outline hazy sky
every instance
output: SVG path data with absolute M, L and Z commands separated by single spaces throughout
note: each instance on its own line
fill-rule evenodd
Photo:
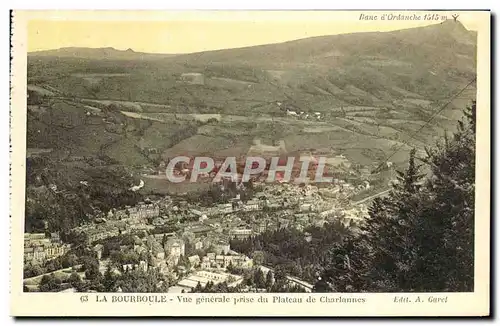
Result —
M 130 48 L 136 51 L 158 53 L 182 53 L 274 43 L 315 36 L 368 31 L 386 31 L 427 25 L 441 21 L 380 21 L 382 14 L 412 14 L 408 12 L 365 12 L 379 17 L 377 21 L 360 21 L 360 12 L 308 11 L 291 11 L 285 12 L 267 11 L 233 12 L 194 12 L 108 11 L 51 11 L 49 12 L 30 12 L 30 20 L 28 24 L 28 51 L 32 51 L 70 47 L 112 47 L 122 50 Z M 473 13 L 461 12 L 459 19 L 468 29 L 475 29 Z M 451 12 L 429 12 L 445 17 L 451 18 Z M 425 13 L 417 14 L 422 17 Z

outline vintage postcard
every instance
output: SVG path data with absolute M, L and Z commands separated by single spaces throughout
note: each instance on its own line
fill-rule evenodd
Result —
M 426 11 L 16 11 L 12 12 L 11 111 L 11 314 L 15 316 L 484 316 L 490 315 L 490 11 Z

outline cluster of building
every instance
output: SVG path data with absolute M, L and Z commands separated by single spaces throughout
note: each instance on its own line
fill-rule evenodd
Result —
M 132 207 L 127 207 L 122 210 L 118 210 L 114 212 L 111 209 L 108 213 L 108 218 L 123 219 L 129 218 L 134 220 L 152 218 L 156 217 L 160 215 L 160 208 L 158 204 L 152 203 L 147 203 L 141 202 L 137 205 Z
M 248 257 L 244 255 L 239 254 L 233 251 L 229 253 L 231 254 L 218 255 L 212 252 L 203 257 L 199 263 L 199 268 L 207 270 L 216 270 L 225 269 L 229 267 L 229 266 L 241 268 L 251 268 L 253 265 L 253 260 Z
M 83 233 L 86 237 L 88 243 L 93 243 L 97 241 L 121 235 L 122 234 L 127 234 L 132 233 L 138 231 L 146 231 L 154 228 L 145 221 L 138 220 L 132 219 L 126 219 L 128 220 L 112 221 L 105 221 L 101 223 L 89 224 L 83 225 L 72 229 L 78 233 Z
M 123 264 L 122 271 L 133 270 L 141 270 L 146 271 L 150 268 L 157 268 L 161 273 L 177 275 L 179 280 L 173 291 L 177 288 L 177 292 L 188 291 L 199 285 L 205 286 L 210 281 L 216 284 L 225 281 L 234 286 L 241 280 L 241 276 L 228 274 L 227 270 L 230 266 L 242 268 L 252 268 L 253 260 L 246 256 L 232 251 L 228 239 L 223 237 L 218 237 L 211 233 L 195 237 L 188 240 L 172 232 L 146 235 L 142 237 L 133 235 L 134 244 L 120 247 L 121 252 L 133 251 L 139 254 L 146 253 L 149 257 L 148 262 L 142 260 L 136 263 Z M 98 259 L 102 261 L 103 244 L 98 244 L 93 247 Z M 186 250 L 188 244 L 192 246 L 191 254 Z M 193 248 L 198 253 L 192 254 Z
M 276 184 L 263 183 L 259 186 L 262 190 L 254 194 L 253 198 L 243 202 L 238 195 L 226 203 L 217 204 L 211 207 L 200 207 L 180 200 L 174 204 L 170 198 L 154 203 L 140 203 L 136 206 L 118 210 L 110 210 L 105 217 L 99 219 L 99 223 L 92 223 L 75 228 L 74 231 L 84 233 L 90 243 L 124 234 L 136 234 L 136 231 L 144 231 L 147 235 L 154 228 L 176 220 L 179 231 L 193 233 L 196 239 L 194 246 L 195 250 L 206 250 L 211 247 L 216 254 L 227 254 L 229 239 L 243 239 L 270 230 L 291 227 L 303 229 L 309 225 L 320 226 L 333 219 L 342 219 L 346 221 L 362 219 L 366 212 L 366 208 L 362 206 L 355 208 L 341 209 L 345 206 L 341 202 L 354 193 L 356 188 L 344 182 L 338 182 L 322 188 L 310 184 L 301 186 L 292 183 Z M 165 257 L 170 257 L 170 265 L 176 265 L 179 257 L 185 254 L 183 239 L 177 239 L 171 234 L 154 234 L 154 238 L 161 242 L 165 235 L 169 238 L 165 247 Z M 200 259 L 200 263 L 204 261 L 204 266 L 208 266 L 207 260 Z M 211 265 L 214 260 L 209 260 Z
M 191 255 L 186 257 L 190 264 L 190 268 L 213 269 L 225 269 L 230 265 L 237 267 L 250 268 L 254 262 L 251 259 L 244 255 L 239 254 L 231 250 L 229 242 L 226 238 L 222 238 L 209 234 L 210 235 L 195 238 L 192 242 L 193 249 L 199 252 L 206 252 L 206 254 L 201 256 L 197 254 Z M 183 239 L 178 237 L 175 233 L 169 234 L 154 235 L 155 240 L 166 239 L 164 246 L 165 257 L 169 266 L 174 266 L 178 264 L 181 256 L 186 256 L 186 243 Z
M 158 217 L 160 214 L 160 210 L 159 205 L 151 203 L 140 203 L 133 207 L 127 207 L 121 210 L 110 210 L 105 217 L 98 217 L 94 222 L 77 227 L 72 230 L 78 233 L 83 233 L 86 237 L 89 244 L 97 241 L 102 240 L 122 234 L 127 234 L 142 231 L 149 231 L 155 227 L 148 222 L 148 219 Z
M 210 245 L 216 243 L 220 240 L 226 241 L 233 238 L 242 239 L 270 230 L 291 227 L 303 229 L 309 225 L 321 225 L 334 219 L 362 219 L 366 214 L 366 208 L 360 205 L 355 208 L 345 208 L 349 196 L 356 193 L 357 188 L 342 181 L 322 188 L 312 185 L 299 186 L 294 184 L 262 184 L 262 191 L 255 193 L 253 198 L 243 203 L 238 195 L 227 203 L 217 204 L 212 207 L 192 207 L 186 206 L 183 210 L 189 212 L 196 219 L 181 225 L 182 232 L 193 232 L 199 240 L 196 245 L 196 249 L 206 248 Z
M 153 202 L 149 201 L 121 209 L 113 209 L 95 219 L 93 223 L 76 228 L 72 230 L 85 235 L 101 261 L 103 245 L 94 243 L 123 234 L 130 234 L 137 238 L 134 244 L 120 249 L 124 251 L 132 250 L 139 254 L 147 253 L 148 258 L 147 262 L 143 258 L 135 264 L 124 264 L 123 269 L 137 268 L 146 271 L 151 267 L 157 268 L 163 273 L 176 273 L 179 278 L 178 290 L 193 289 L 199 282 L 203 287 L 210 281 L 217 283 L 226 281 L 231 284 L 238 281 L 238 276 L 227 273 L 230 267 L 252 268 L 253 260 L 246 256 L 232 251 L 229 244 L 231 239 L 244 239 L 271 230 L 292 227 L 302 230 L 311 225 L 321 226 L 327 222 L 339 220 L 349 226 L 354 221 L 359 222 L 368 214 L 365 206 L 348 207 L 348 198 L 354 194 L 370 187 L 369 183 L 364 183 L 357 187 L 341 180 L 319 187 L 313 184 L 300 185 L 293 183 L 262 183 L 257 180 L 253 185 L 260 190 L 254 194 L 251 199 L 243 201 L 238 195 L 224 203 L 215 204 L 210 207 L 204 207 L 181 200 L 173 200 L 169 197 Z M 25 235 L 25 260 L 47 260 L 61 255 L 69 250 L 69 246 L 63 245 L 54 234 L 50 239 L 43 234 Z M 285 151 L 283 143 L 272 148 L 256 143 L 255 150 Z M 331 165 L 345 166 L 349 164 L 342 155 L 332 159 Z M 154 229 L 165 226 L 175 225 L 175 232 L 165 233 L 157 233 Z
M 289 117 L 293 117 L 305 120 L 321 120 L 325 116 L 320 112 L 306 112 L 298 110 L 296 110 L 292 108 L 286 108 L 286 115 Z M 281 109 L 281 105 L 277 105 L 280 107 Z
M 58 233 L 51 233 L 49 237 L 44 233 L 25 233 L 24 238 L 24 261 L 27 263 L 43 263 L 47 261 L 63 255 L 70 250 L 70 245 L 62 243 Z

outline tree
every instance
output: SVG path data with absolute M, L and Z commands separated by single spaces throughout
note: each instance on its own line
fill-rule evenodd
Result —
M 74 266 L 78 264 L 78 258 L 75 254 L 71 253 L 70 254 L 64 255 L 61 260 L 61 264 L 63 268 L 66 268 Z
M 254 278 L 255 286 L 258 288 L 265 288 L 266 286 L 265 278 L 262 270 L 260 269 L 262 268 L 256 268 L 256 269 L 254 273 Z
M 230 287 L 229 289 L 228 284 L 225 280 L 224 282 L 218 284 L 212 289 L 212 293 L 229 293 L 230 291 Z
M 232 260 L 231 260 L 226 268 L 229 273 L 232 273 L 234 270 L 234 266 L 232 262 Z
M 45 267 L 46 271 L 48 272 L 52 272 L 60 269 L 63 267 L 61 263 L 61 260 L 56 258 L 57 259 L 53 259 L 46 262 Z
M 251 270 L 244 270 L 243 275 L 244 280 L 244 284 L 248 285 L 249 286 L 253 286 L 255 285 L 254 278 L 255 273 Z
M 108 265 L 108 266 L 104 274 L 103 285 L 105 293 L 106 292 L 116 292 L 117 290 L 116 280 L 117 280 L 113 272 L 112 273 L 111 265 Z
M 205 286 L 205 287 L 202 291 L 202 292 L 207 293 L 211 293 L 214 288 L 215 285 L 214 285 L 213 281 L 208 281 L 206 285 Z
M 73 288 L 77 288 L 79 287 L 81 282 L 82 282 L 80 275 L 76 272 L 72 272 L 69 277 L 67 281 Z
M 140 269 L 131 270 L 124 273 L 117 280 L 115 285 L 117 289 L 119 286 L 122 290 L 122 292 L 131 293 L 135 292 L 140 293 L 146 293 L 148 292 L 153 293 L 159 291 L 157 286 L 161 280 L 159 273 L 155 269 L 151 268 L 146 272 Z
M 330 250 L 327 259 L 324 264 L 324 268 L 313 288 L 314 292 L 355 292 L 360 291 L 366 288 L 365 275 L 369 270 L 366 264 L 365 260 L 368 255 L 365 247 L 359 243 L 359 239 L 352 237 L 348 237 L 341 243 L 334 244 Z
M 198 280 L 198 282 L 194 289 L 193 290 L 194 293 L 200 293 L 202 291 L 202 287 L 200 282 Z
M 36 264 L 29 264 L 24 267 L 24 278 L 29 278 L 40 275 L 44 273 L 44 270 L 40 265 Z
M 90 256 L 87 256 L 82 259 L 83 261 L 83 270 L 85 271 L 85 275 L 86 279 L 90 280 L 94 280 L 100 278 L 101 274 L 99 270 L 99 264 L 98 260 L 94 257 Z
M 411 149 L 407 170 L 403 172 L 398 171 L 398 183 L 396 183 L 388 196 L 384 198 L 375 200 L 373 205 L 370 209 L 368 218 L 365 225 L 361 227 L 363 234 L 360 239 L 369 249 L 369 254 L 366 258 L 372 266 L 367 273 L 372 282 L 369 283 L 373 291 L 412 291 L 414 286 L 415 273 L 418 274 L 417 259 L 419 251 L 418 232 L 419 221 L 423 208 L 422 204 L 423 196 L 421 192 L 421 182 L 422 176 L 419 172 L 419 168 L 415 162 L 415 149 Z
M 261 251 L 256 251 L 252 254 L 252 258 L 255 265 L 262 265 L 264 263 L 265 259 L 264 253 Z
M 427 149 L 427 156 L 425 161 L 431 168 L 432 176 L 427 183 L 427 187 L 432 194 L 429 204 L 429 217 L 425 225 L 427 233 L 425 254 L 422 258 L 422 265 L 427 267 L 427 282 L 438 282 L 441 289 L 447 291 L 473 291 L 474 277 L 474 219 L 475 189 L 476 119 L 476 105 L 475 100 L 464 112 L 464 119 L 459 121 L 457 131 L 451 139 L 447 137 L 433 149 Z
M 287 274 L 285 268 L 282 266 L 277 266 L 275 269 L 275 279 L 277 282 L 280 281 L 286 281 Z
M 189 231 L 187 231 L 182 234 L 182 238 L 185 242 L 187 244 L 193 244 L 195 240 L 196 237 L 194 233 Z
M 266 279 L 265 284 L 266 289 L 270 290 L 274 282 L 274 276 L 271 270 L 269 270 L 266 275 Z
M 54 275 L 52 274 L 48 274 L 50 275 L 44 275 L 41 280 L 40 283 L 39 288 L 40 292 L 54 292 L 59 290 L 60 288 L 61 281 Z

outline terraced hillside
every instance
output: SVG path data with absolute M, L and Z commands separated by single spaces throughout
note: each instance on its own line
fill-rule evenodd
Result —
M 456 93 L 475 78 L 476 35 L 458 22 L 446 21 L 440 24 L 392 32 L 347 34 L 311 38 L 284 43 L 173 56 L 125 54 L 107 48 L 105 57 L 97 50 L 58 51 L 30 54 L 28 58 L 28 88 L 32 97 L 28 121 L 28 148 L 53 150 L 49 156 L 64 160 L 74 156 L 94 156 L 139 171 L 154 173 L 163 160 L 179 154 L 244 155 L 256 138 L 269 145 L 283 139 L 289 151 L 319 150 L 332 154 L 343 154 L 353 162 L 363 165 L 375 165 L 394 153 L 390 160 L 398 164 L 405 163 L 410 147 L 422 148 L 454 127 L 463 107 L 476 96 L 474 83 L 437 116 L 433 114 Z

